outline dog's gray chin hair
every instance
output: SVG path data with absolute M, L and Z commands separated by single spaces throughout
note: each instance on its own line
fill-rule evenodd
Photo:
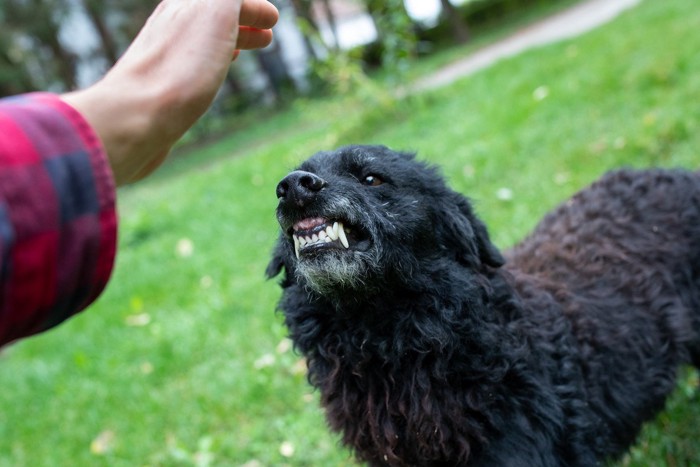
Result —
M 345 253 L 341 255 L 331 254 L 313 258 L 304 258 L 297 263 L 296 273 L 307 287 L 321 295 L 326 296 L 332 295 L 340 289 L 349 290 L 357 290 L 367 287 L 367 280 L 371 270 L 376 267 L 376 263 L 370 254 L 358 252 L 352 252 L 351 254 Z

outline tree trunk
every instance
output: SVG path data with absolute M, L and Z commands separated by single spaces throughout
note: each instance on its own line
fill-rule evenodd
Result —
M 119 54 L 117 45 L 112 33 L 107 26 L 103 16 L 103 10 L 100 9 L 101 2 L 97 2 L 89 0 L 82 0 L 86 12 L 94 27 L 97 32 L 101 42 L 103 52 L 110 65 L 112 65 L 117 61 Z
M 297 19 L 297 26 L 303 39 L 307 54 L 313 60 L 319 59 L 310 36 L 312 34 L 317 37 L 320 37 L 319 28 L 311 13 L 310 4 L 308 1 L 300 0 L 291 0 L 291 4 Z
M 67 90 L 73 90 L 77 87 L 76 74 L 76 58 L 74 54 L 65 49 L 58 39 L 58 30 L 56 29 L 45 37 L 45 43 L 53 53 L 59 79 L 61 80 Z
M 336 50 L 340 48 L 340 41 L 338 31 L 337 22 L 330 0 L 321 0 L 321 4 L 323 8 L 333 39 L 334 44 L 332 48 Z
M 311 8 L 311 0 L 290 0 L 293 8 L 297 16 L 305 21 L 312 28 L 314 32 L 319 33 L 319 28 L 318 24 L 313 16 Z
M 244 95 L 244 89 L 239 80 L 235 75 L 233 71 L 229 71 L 226 76 L 225 81 L 228 87 L 232 94 L 239 95 Z
M 440 0 L 442 8 L 442 15 L 447 19 L 454 38 L 456 42 L 462 44 L 468 42 L 470 38 L 470 32 L 467 24 L 461 17 L 459 10 L 448 0 Z
M 280 101 L 282 96 L 282 92 L 285 87 L 292 82 L 285 63 L 282 58 L 278 41 L 274 41 L 271 45 L 264 49 L 253 52 L 260 67 L 267 77 L 276 101 Z

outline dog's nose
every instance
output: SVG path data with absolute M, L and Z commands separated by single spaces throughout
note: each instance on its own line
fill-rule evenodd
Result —
M 281 200 L 293 201 L 301 207 L 310 200 L 323 188 L 327 185 L 327 182 L 320 177 L 312 173 L 304 171 L 294 171 L 285 177 L 277 186 L 276 191 L 277 197 Z

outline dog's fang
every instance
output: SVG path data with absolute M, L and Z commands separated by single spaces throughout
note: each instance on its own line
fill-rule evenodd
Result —
M 333 235 L 336 240 L 338 239 L 339 235 L 339 224 L 338 222 L 334 222 L 332 228 L 334 235 Z
M 344 227 L 342 223 L 339 223 L 338 234 L 340 240 L 343 246 L 347 249 L 349 248 L 349 243 L 345 233 Z
M 300 255 L 299 256 L 300 246 L 300 242 L 299 238 L 295 235 L 293 235 L 294 246 L 295 250 L 296 258 L 299 259 Z

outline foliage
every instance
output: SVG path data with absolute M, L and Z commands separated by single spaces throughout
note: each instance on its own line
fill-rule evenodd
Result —
M 13 37 L 5 28 L 0 28 L 0 96 L 5 95 L 11 95 L 30 91 L 36 89 L 23 63 L 24 59 L 24 55 L 23 50 L 19 49 L 15 46 Z
M 24 92 L 31 86 L 39 86 L 43 89 L 70 88 L 74 87 L 76 82 L 76 56 L 64 47 L 59 37 L 60 23 L 64 21 L 69 11 L 68 0 L 4 0 L 0 5 L 0 54 L 0 75 L 3 79 L 0 83 L 0 92 L 4 93 L 17 89 Z
M 104 62 L 111 65 L 126 47 L 143 23 L 157 1 L 153 0 L 142 1 L 130 0 L 3 0 L 0 4 L 0 96 L 38 90 L 64 91 L 75 88 L 78 83 L 78 68 L 81 60 L 91 61 L 96 66 Z M 96 49 L 81 57 L 67 45 L 65 36 L 73 32 L 66 29 L 74 14 L 80 11 L 84 12 L 98 36 L 100 44 Z
M 7 0 L 0 3 L 0 96 L 36 90 L 64 91 L 86 83 L 85 79 L 93 79 L 115 62 L 143 24 L 158 0 Z M 276 2 L 284 9 L 290 6 L 295 15 L 297 27 L 303 38 L 302 44 L 314 64 L 309 69 L 314 89 L 324 89 L 348 71 L 347 60 L 351 59 L 366 69 L 378 65 L 397 82 L 402 80 L 418 50 L 431 49 L 426 44 L 446 39 L 451 43 L 457 38 L 466 38 L 467 30 L 462 16 L 468 17 L 470 24 L 500 18 L 500 11 L 531 10 L 533 4 L 558 0 L 483 0 L 469 2 L 458 11 L 453 7 L 448 19 L 452 28 L 436 28 L 436 32 L 421 31 L 419 47 L 418 28 L 408 15 L 402 0 L 361 0 L 376 24 L 379 36 L 375 43 L 342 56 L 343 60 L 335 60 L 335 51 L 330 55 L 320 39 L 318 17 L 313 15 L 314 6 L 324 5 L 328 17 L 335 18 L 329 0 L 286 0 Z M 264 51 L 252 54 L 257 58 L 257 73 L 266 75 L 267 90 L 279 106 L 288 102 L 290 82 L 288 66 L 281 57 L 281 50 L 276 42 Z M 95 32 L 97 43 L 79 52 L 74 50 L 75 43 L 66 39 L 74 34 L 72 26 L 84 23 Z M 233 72 L 228 78 L 235 94 L 239 94 L 240 83 L 234 82 L 239 78 Z M 299 83 L 297 92 L 307 93 L 307 87 Z M 79 23 L 70 23 L 77 17 L 82 18 Z M 249 106 L 252 101 L 238 100 Z M 225 91 L 222 95 L 224 101 L 229 96 Z M 446 0 L 442 0 L 444 5 L 452 5 Z M 338 65 L 337 71 L 329 68 Z
M 187 466 L 191 465 L 304 466 L 342 466 L 354 464 L 327 430 L 315 394 L 305 381 L 304 364 L 290 348 L 279 316 L 273 312 L 280 291 L 262 275 L 277 232 L 274 216 L 276 181 L 311 153 L 345 143 L 377 143 L 418 151 L 421 158 L 441 165 L 453 187 L 471 196 L 499 246 L 507 247 L 522 237 L 547 210 L 608 169 L 625 165 L 698 166 L 700 111 L 696 103 L 700 90 L 700 35 L 696 34 L 700 13 L 693 0 L 648 1 L 587 36 L 525 53 L 448 87 L 423 95 L 395 100 L 379 111 L 367 97 L 352 95 L 294 102 L 286 111 L 259 119 L 255 124 L 214 144 L 174 158 L 154 178 L 120 192 L 121 227 L 119 256 L 113 281 L 102 298 L 88 311 L 53 330 L 5 349 L 0 357 L 0 466 Z M 667 410 L 647 429 L 631 454 L 617 465 L 662 466 L 699 465 L 700 392 L 696 372 L 686 372 Z
M 381 63 L 383 68 L 392 70 L 399 73 L 407 67 L 416 50 L 416 35 L 415 26 L 408 14 L 402 0 L 364 0 L 368 10 L 374 21 L 379 36 Z

